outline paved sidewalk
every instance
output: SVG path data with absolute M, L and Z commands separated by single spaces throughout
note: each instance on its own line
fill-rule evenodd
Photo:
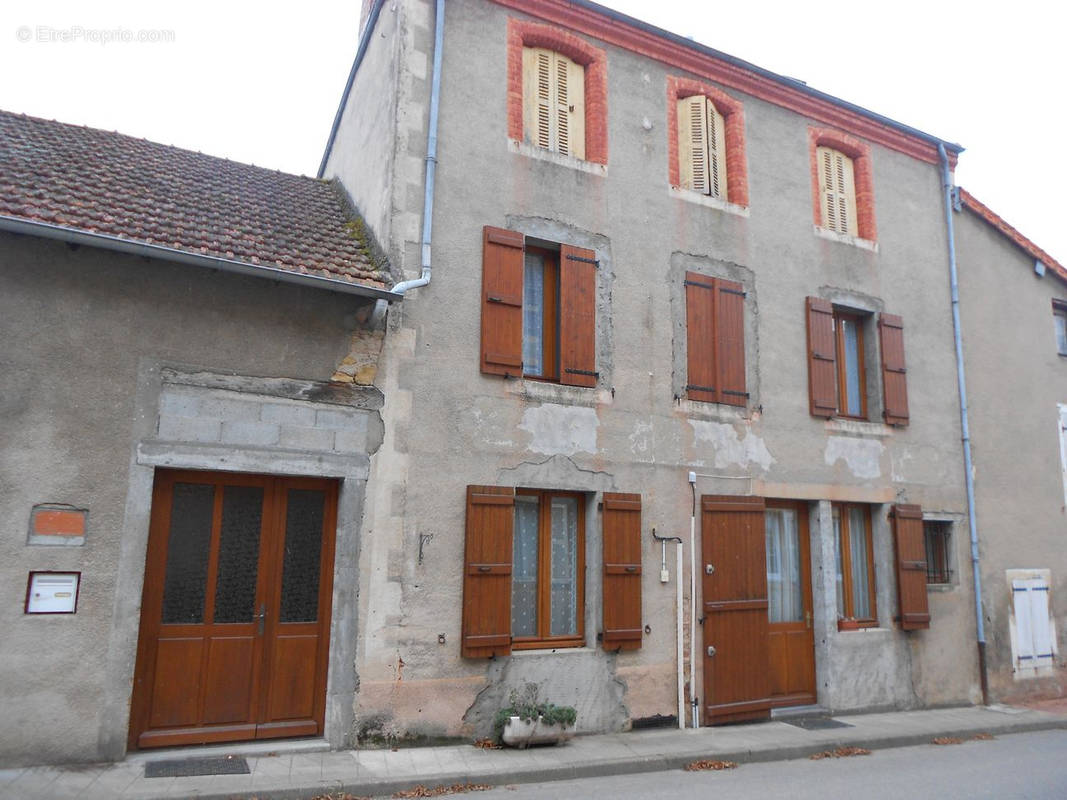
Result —
M 969 737 L 981 732 L 996 735 L 1067 727 L 1067 715 L 1031 709 L 996 706 L 837 716 L 849 727 L 809 730 L 781 721 L 694 730 L 664 729 L 579 737 L 562 746 L 511 750 L 483 750 L 470 745 L 383 750 L 268 752 L 247 756 L 251 775 L 145 778 L 144 765 L 149 759 L 180 758 L 184 753 L 139 754 L 118 764 L 0 770 L 0 798 L 15 800 L 74 798 L 150 800 L 157 798 L 252 798 L 278 800 L 344 792 L 359 796 L 382 796 L 420 784 L 430 787 L 460 783 L 500 784 L 547 781 L 674 769 L 701 758 L 749 762 L 791 759 L 846 745 L 883 748 L 926 743 L 939 736 Z M 243 752 L 239 746 L 214 749 L 216 755 Z

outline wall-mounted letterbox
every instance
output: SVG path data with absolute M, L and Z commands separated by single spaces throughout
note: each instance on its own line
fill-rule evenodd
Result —
M 80 577 L 80 572 L 64 572 L 34 571 L 29 573 L 25 609 L 25 614 L 76 614 Z

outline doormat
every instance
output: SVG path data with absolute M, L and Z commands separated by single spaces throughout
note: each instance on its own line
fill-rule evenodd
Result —
M 145 778 L 206 776 L 234 774 L 251 774 L 247 761 L 244 757 L 229 757 L 208 757 L 190 758 L 175 760 L 166 760 L 150 761 L 145 764 Z
M 854 727 L 853 725 L 826 717 L 804 717 L 791 720 L 781 720 L 789 724 L 807 730 L 817 730 Z

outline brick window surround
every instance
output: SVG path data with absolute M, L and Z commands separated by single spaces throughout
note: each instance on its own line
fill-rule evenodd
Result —
M 829 147 L 838 150 L 853 160 L 858 237 L 865 240 L 876 241 L 877 237 L 874 209 L 872 168 L 870 154 L 870 145 L 846 133 L 828 128 L 809 127 L 808 131 L 814 219 L 815 225 L 819 227 L 826 227 L 822 218 L 822 207 L 819 188 L 819 176 L 816 149 L 821 146 Z
M 745 152 L 744 117 L 742 104 L 719 89 L 692 79 L 674 76 L 667 76 L 667 121 L 669 180 L 671 186 L 677 187 L 681 184 L 678 147 L 678 101 L 688 97 L 702 95 L 710 99 L 717 110 L 724 118 L 728 201 L 733 204 L 747 207 L 749 202 L 747 176 L 747 162 Z
M 585 75 L 585 160 L 606 165 L 608 156 L 607 137 L 607 60 L 605 51 L 590 44 L 569 31 L 553 26 L 528 22 L 510 18 L 508 22 L 507 41 L 507 95 L 508 137 L 519 142 L 523 142 L 523 47 L 540 47 L 558 52 L 584 67 Z

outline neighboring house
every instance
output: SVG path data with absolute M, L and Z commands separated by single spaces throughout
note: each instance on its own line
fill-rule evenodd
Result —
M 380 391 L 369 385 L 382 335 L 371 325 L 376 299 L 393 299 L 385 269 L 337 185 L 245 165 L 107 132 L 0 112 L 0 319 L 2 326 L 0 409 L 0 597 L 1 765 L 120 759 L 128 748 L 220 738 L 319 734 L 340 745 L 351 726 L 356 680 L 350 668 L 356 645 L 354 579 L 369 457 L 381 442 Z
M 990 688 L 993 698 L 1009 701 L 1067 695 L 1067 675 L 1062 654 L 1067 643 L 1067 416 L 1067 269 L 968 193 L 961 190 L 962 212 L 955 215 L 960 272 L 960 291 L 972 439 L 975 455 L 975 475 Z M 970 568 L 966 562 L 944 562 L 948 570 Z
M 613 730 L 678 717 L 678 669 L 685 679 L 685 724 L 767 717 L 771 707 L 819 704 L 833 710 L 899 708 L 980 701 L 971 572 L 958 569 L 941 591 L 927 591 L 923 521 L 942 525 L 954 564 L 967 562 L 968 526 L 949 285 L 948 241 L 938 147 L 953 161 L 961 148 L 584 0 L 451 0 L 444 5 L 440 71 L 432 67 L 436 3 L 365 3 L 367 31 L 324 158 L 322 173 L 345 184 L 396 267 L 410 277 L 433 275 L 392 315 L 377 384 L 385 393 L 385 442 L 373 459 L 360 562 L 358 737 L 483 734 L 511 691 L 532 682 L 552 701 L 576 705 L 580 731 Z M 691 523 L 696 531 L 696 598 L 668 552 L 665 583 L 657 535 L 681 537 L 689 565 Z M 422 229 L 427 164 L 434 169 L 433 242 Z M 426 149 L 433 85 L 440 80 L 435 153 Z M 688 645 L 680 668 L 675 644 L 679 613 Z

